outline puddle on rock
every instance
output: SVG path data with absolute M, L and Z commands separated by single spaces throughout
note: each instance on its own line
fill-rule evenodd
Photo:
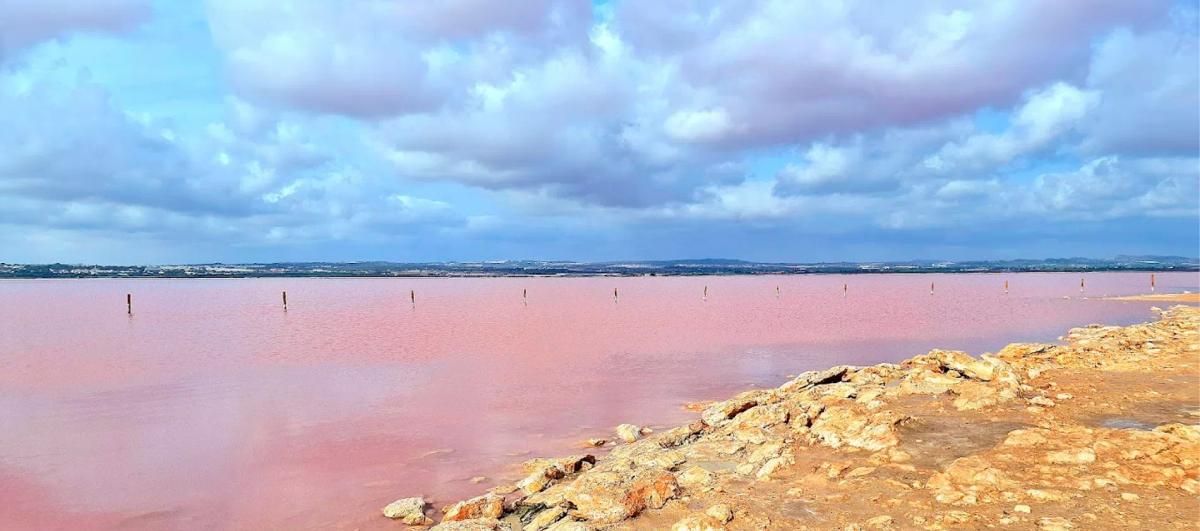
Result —
M 1098 423 L 1102 427 L 1114 429 L 1124 429 L 1151 430 L 1157 426 L 1130 418 L 1113 417 L 1102 420 Z
M 1085 420 L 1086 424 L 1112 429 L 1125 429 L 1152 430 L 1157 427 L 1166 424 L 1173 423 L 1194 424 L 1197 418 L 1193 413 L 1196 405 L 1185 401 L 1159 401 L 1137 404 L 1135 408 L 1123 409 L 1119 414 L 1097 415 Z

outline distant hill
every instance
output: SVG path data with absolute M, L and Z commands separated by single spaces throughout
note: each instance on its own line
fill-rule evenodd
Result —
M 967 261 L 927 260 L 868 262 L 792 263 L 755 262 L 729 259 L 696 259 L 606 262 L 542 261 L 529 260 L 462 262 L 401 263 L 373 261 L 365 262 L 307 262 L 122 266 L 67 264 L 0 264 L 0 278 L 78 278 L 101 277 L 162 278 L 317 277 L 372 277 L 379 276 L 428 277 L 546 276 L 665 276 L 755 274 L 824 274 L 887 273 L 1147 271 L 1200 271 L 1200 259 L 1174 256 L 1133 256 L 1121 255 L 1111 259 L 1066 258 Z

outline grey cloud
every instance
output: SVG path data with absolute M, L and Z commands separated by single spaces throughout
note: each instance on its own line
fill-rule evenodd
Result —
M 805 149 L 809 157 L 824 153 L 850 159 L 837 172 L 808 159 L 788 167 L 778 176 L 777 194 L 888 193 L 940 171 L 939 179 L 986 178 L 995 167 L 1055 145 L 1099 96 L 1082 88 L 1094 40 L 1118 24 L 1136 29 L 1163 23 L 1170 2 L 1022 2 L 965 7 L 934 0 L 911 5 L 764 1 L 729 3 L 618 2 L 594 19 L 588 2 L 538 0 L 498 6 L 471 0 L 441 4 L 352 2 L 338 9 L 317 2 L 211 2 L 210 18 L 235 84 L 254 99 L 291 107 L 365 117 L 377 122 L 370 139 L 402 178 L 451 181 L 491 190 L 517 189 L 609 206 L 643 207 L 697 200 L 705 186 L 735 184 L 744 177 L 736 169 L 750 149 L 820 142 Z M 1052 104 L 1062 103 L 1058 121 L 1032 97 L 1030 117 L 1017 116 L 1019 129 L 1006 136 L 943 137 L 936 152 L 911 132 L 928 124 L 948 136 L 963 131 L 943 124 L 983 106 L 1009 107 L 1040 86 Z M 887 147 L 862 146 L 883 140 Z
M 38 43 L 81 31 L 122 32 L 131 30 L 148 17 L 150 10 L 148 0 L 0 0 L 0 63 L 12 58 L 19 52 Z
M 818 142 L 813 144 L 775 175 L 774 194 L 782 196 L 843 193 L 866 194 L 892 192 L 928 172 L 921 160 L 928 153 L 969 132 L 971 128 L 961 120 L 952 120 L 936 126 L 889 130 L 879 134 L 859 135 L 842 143 Z
M 428 40 L 464 39 L 473 38 L 497 32 L 507 32 L 519 35 L 538 35 L 551 42 L 572 41 L 585 34 L 591 17 L 591 3 L 587 0 L 525 0 L 513 2 L 496 2 L 489 0 L 449 0 L 441 2 L 396 2 L 389 6 L 388 18 L 402 32 L 417 34 Z
M 856 132 L 875 127 L 903 125 L 953 116 L 987 105 L 1008 106 L 1030 87 L 1068 76 L 1069 81 L 1079 76 L 1089 57 L 1092 39 L 1121 23 L 1139 26 L 1163 15 L 1169 2 L 1027 2 L 983 4 L 967 10 L 948 2 L 888 4 L 761 1 L 734 6 L 707 4 L 672 24 L 664 7 L 643 9 L 641 3 L 620 3 L 615 23 L 618 33 L 629 36 L 635 52 L 677 65 L 684 88 L 679 98 L 698 100 L 690 105 L 723 105 L 733 122 L 746 125 L 741 130 L 715 141 L 741 146 L 805 141 L 831 134 Z M 652 30 L 661 24 L 666 30 L 662 39 Z

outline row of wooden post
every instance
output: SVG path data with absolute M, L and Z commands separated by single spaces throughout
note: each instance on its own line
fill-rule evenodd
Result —
M 126 296 L 127 310 L 127 314 L 132 315 L 132 294 L 127 292 Z M 1150 288 L 1152 292 L 1156 290 L 1156 281 L 1155 274 L 1150 274 Z M 283 308 L 286 312 L 288 304 L 286 291 L 281 292 Z M 522 303 L 528 305 L 528 293 L 527 289 L 523 288 L 522 293 Z M 617 288 L 614 288 L 613 293 L 614 303 L 619 302 L 619 292 Z M 702 300 L 707 300 L 708 292 L 708 287 L 706 284 L 703 288 Z M 410 290 L 410 300 L 411 304 L 415 305 L 415 290 Z M 1085 288 L 1085 280 L 1081 276 L 1080 285 L 1080 293 L 1084 292 Z M 843 283 L 843 297 L 846 297 L 848 293 L 848 284 Z M 1005 279 L 1004 286 L 1004 293 L 1009 293 L 1009 281 Z M 933 295 L 935 290 L 935 282 L 930 282 L 930 294 Z M 780 296 L 780 287 L 776 285 L 775 290 L 776 299 Z

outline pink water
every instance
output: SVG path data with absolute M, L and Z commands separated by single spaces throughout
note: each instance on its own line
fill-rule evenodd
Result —
M 752 386 L 777 386 L 792 374 L 833 365 L 898 361 L 937 346 L 983 352 L 1013 341 L 1053 340 L 1068 328 L 1094 322 L 1122 324 L 1152 319 L 1151 303 L 1095 300 L 1100 296 L 1147 292 L 1147 273 L 1087 274 L 1086 294 L 1079 291 L 1080 274 L 790 276 L 658 278 L 115 280 L 0 281 L 0 527 L 50 529 L 261 529 L 394 528 L 377 510 L 392 499 L 420 494 L 444 504 L 513 477 L 511 465 L 535 455 L 571 453 L 583 438 L 606 435 L 622 421 L 663 427 L 695 417 L 680 406 L 689 401 L 718 398 Z M 1196 273 L 1157 274 L 1160 292 L 1197 290 Z M 134 293 L 134 315 L 126 316 L 125 293 Z M 289 309 L 281 310 L 280 291 L 288 291 Z

